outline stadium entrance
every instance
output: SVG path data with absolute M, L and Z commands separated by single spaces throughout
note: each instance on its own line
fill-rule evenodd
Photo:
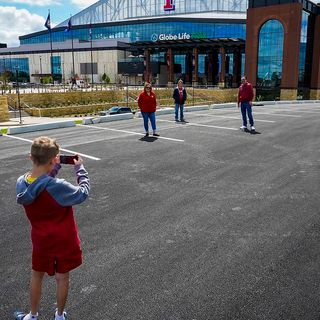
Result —
M 130 48 L 130 54 L 126 60 L 120 62 L 118 67 L 119 73 L 125 74 L 131 77 L 143 76 L 143 80 L 152 82 L 161 85 L 171 85 L 179 79 L 183 79 L 185 83 L 195 85 L 210 85 L 222 87 L 238 87 L 244 66 L 244 61 L 245 41 L 240 39 L 232 38 L 208 39 L 189 39 L 187 34 L 180 34 L 175 36 L 171 35 L 160 37 L 155 41 L 145 42 L 135 42 Z

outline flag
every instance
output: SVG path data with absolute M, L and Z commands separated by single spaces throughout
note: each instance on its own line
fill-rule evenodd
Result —
M 67 29 L 66 27 L 65 32 L 69 32 L 71 30 L 72 26 L 71 17 L 68 22 Z
M 49 30 L 51 30 L 51 25 L 50 12 L 49 13 L 47 19 L 44 26 Z

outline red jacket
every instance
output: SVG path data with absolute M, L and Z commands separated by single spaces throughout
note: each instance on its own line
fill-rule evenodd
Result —
M 254 95 L 254 93 L 252 85 L 248 82 L 246 84 L 242 84 L 239 89 L 238 96 L 238 103 L 243 102 L 249 102 L 253 101 Z
M 143 112 L 155 112 L 156 110 L 156 98 L 155 94 L 151 91 L 150 96 L 145 92 L 147 91 L 143 91 L 139 96 L 138 101 L 138 105 L 142 113 Z

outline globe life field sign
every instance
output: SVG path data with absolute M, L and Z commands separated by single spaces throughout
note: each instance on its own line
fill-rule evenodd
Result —
M 200 39 L 206 39 L 207 37 L 207 35 L 206 34 L 201 32 L 197 33 L 193 33 L 191 34 L 187 33 L 183 32 L 185 33 L 171 34 L 152 34 L 151 39 L 154 42 L 160 41 L 177 40 L 181 40 Z

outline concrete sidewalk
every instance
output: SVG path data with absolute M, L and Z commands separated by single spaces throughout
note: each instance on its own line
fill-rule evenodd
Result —
M 10 120 L 5 122 L 0 122 L 0 133 L 7 133 L 8 130 L 12 128 L 18 128 L 24 126 L 38 125 L 51 124 L 59 122 L 72 121 L 82 123 L 83 118 L 81 117 L 32 117 L 28 116 L 26 117 L 22 117 L 22 123 L 20 123 L 20 118 L 18 117 L 10 118 Z

